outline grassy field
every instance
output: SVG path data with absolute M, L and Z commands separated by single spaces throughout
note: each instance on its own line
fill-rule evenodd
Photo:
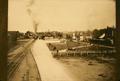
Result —
M 112 58 L 112 60 L 113 60 L 115 53 L 115 49 L 112 48 L 102 47 L 98 45 L 91 45 L 87 43 L 83 42 L 78 43 L 74 42 L 69 42 L 68 44 L 64 43 L 57 42 L 53 42 L 51 43 L 47 43 L 47 45 L 52 53 L 54 57 L 80 57 L 89 59 L 96 60 L 100 62 L 110 62 Z M 72 49 L 63 51 L 59 51 L 57 54 L 56 50 L 60 50 L 67 49 L 69 48 L 73 48 Z M 53 48 L 55 47 L 56 49 Z M 85 54 L 82 54 L 83 53 Z
M 82 46 L 86 46 L 88 44 L 83 42 L 79 43 L 71 41 L 66 42 L 68 43 L 59 43 L 61 42 L 57 43 L 59 42 L 55 43 L 57 42 L 51 43 L 47 43 L 47 45 L 51 51 L 53 51 L 55 47 L 56 49 L 57 50 L 61 50 L 70 48 L 75 47 Z
M 101 51 L 104 51 L 105 52 L 106 51 L 106 52 L 109 51 L 110 52 L 111 51 L 112 52 L 112 51 L 115 51 L 115 49 L 114 48 L 109 48 L 105 46 L 100 46 L 100 45 L 90 45 L 91 44 L 85 43 L 85 42 L 79 42 L 78 44 L 77 42 L 72 42 L 72 41 L 70 41 L 66 43 L 61 43 L 61 42 L 52 42 L 52 43 L 47 43 L 48 48 L 52 51 L 55 51 L 55 50 L 64 50 L 64 49 L 68 49 L 68 51 L 76 51 L 76 52 L 81 52 L 81 51 L 95 51 L 95 52 L 99 52 L 100 51 L 101 52 Z M 69 50 L 70 49 L 70 50 Z

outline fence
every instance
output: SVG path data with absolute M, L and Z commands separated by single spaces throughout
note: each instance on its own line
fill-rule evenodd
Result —
M 81 56 L 88 57 L 86 56 L 95 57 L 101 57 L 114 56 L 116 52 L 116 50 L 96 50 L 98 51 L 94 50 L 89 50 L 91 51 L 67 51 L 65 52 L 53 51 L 52 52 L 53 57 L 62 57 L 67 56 L 68 57 L 72 56 L 72 57 L 76 56 L 80 56 L 83 57 Z

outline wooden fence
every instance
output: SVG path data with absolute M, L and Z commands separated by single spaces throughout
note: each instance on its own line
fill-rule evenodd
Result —
M 55 57 L 59 56 L 60 57 L 67 56 L 68 57 L 72 56 L 72 57 L 76 56 L 80 56 L 83 57 L 81 56 L 88 57 L 86 56 L 95 57 L 101 57 L 110 56 L 114 56 L 116 52 L 116 50 L 100 50 L 98 51 L 92 50 L 90 51 L 67 51 L 63 52 L 59 51 L 52 51 L 52 55 Z

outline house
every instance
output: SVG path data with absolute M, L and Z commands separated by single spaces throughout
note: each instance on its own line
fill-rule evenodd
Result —
M 114 43 L 114 36 L 115 28 L 111 27 L 106 27 L 108 28 L 97 30 L 95 30 L 93 34 L 93 37 L 90 41 L 90 42 L 98 44 L 109 45 L 111 46 L 112 45 L 113 47 Z

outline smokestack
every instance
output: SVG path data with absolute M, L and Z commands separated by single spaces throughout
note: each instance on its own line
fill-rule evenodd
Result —
M 35 0 L 29 0 L 29 2 L 27 6 L 28 7 L 27 11 L 29 16 L 31 16 L 32 19 L 34 32 L 37 33 L 38 25 L 40 24 L 36 21 L 35 17 L 36 18 L 31 9 L 35 2 Z
M 33 21 L 33 24 L 34 32 L 37 33 L 37 31 L 39 23 L 38 23 L 35 21 Z

